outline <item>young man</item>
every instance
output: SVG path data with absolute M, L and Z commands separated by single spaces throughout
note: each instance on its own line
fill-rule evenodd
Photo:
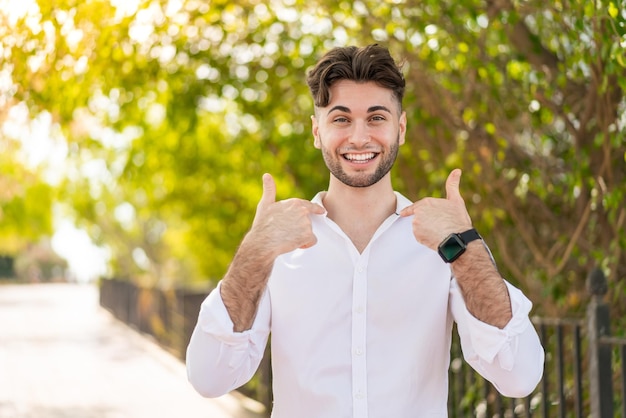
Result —
M 465 359 L 505 395 L 518 398 L 530 394 L 542 377 L 543 349 L 528 316 L 532 303 L 500 276 L 486 246 L 474 229 L 459 190 L 461 171 L 453 169 L 446 182 L 446 199 L 427 198 L 413 203 L 393 190 L 389 172 L 405 139 L 407 120 L 401 105 L 406 81 L 386 48 L 373 45 L 362 48 L 336 48 L 323 57 L 307 77 L 315 104 L 312 128 L 315 146 L 320 150 L 330 172 L 329 188 L 309 201 L 298 199 L 276 201 L 274 179 L 268 174 L 263 175 L 263 192 L 252 227 L 243 240 L 225 277 L 204 302 L 187 353 L 188 377 L 197 391 L 208 397 L 220 396 L 246 383 L 256 371 L 271 331 L 272 339 L 274 418 L 402 418 L 447 416 L 447 376 L 453 320 L 457 322 Z

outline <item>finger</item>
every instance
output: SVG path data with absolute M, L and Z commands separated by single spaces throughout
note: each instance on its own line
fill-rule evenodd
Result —
M 462 201 L 463 200 L 459 190 L 460 186 L 460 182 L 462 171 L 459 169 L 454 169 L 449 175 L 446 181 L 445 187 L 446 189 L 446 196 L 447 200 L 458 201 Z
M 314 203 L 308 200 L 297 198 L 290 198 L 281 202 L 286 204 L 291 203 L 293 208 L 303 209 L 309 214 L 315 214 L 320 215 L 326 213 L 326 209 L 322 206 L 320 204 Z
M 326 213 L 326 209 L 322 206 L 318 204 L 307 201 L 306 201 L 305 205 L 311 214 L 322 215 Z
M 317 239 L 315 235 L 312 235 L 312 237 L 310 241 L 303 245 L 298 248 L 303 249 L 311 248 L 313 246 L 317 243 Z
M 261 199 L 258 206 L 265 207 L 276 202 L 276 186 L 273 177 L 269 173 L 265 173 L 262 178 L 263 184 L 263 191 Z
M 399 214 L 401 217 L 405 217 L 414 215 L 414 208 L 413 204 L 402 209 Z

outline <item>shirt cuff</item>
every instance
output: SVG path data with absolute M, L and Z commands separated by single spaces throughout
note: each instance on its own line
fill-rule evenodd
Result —
M 199 315 L 198 322 L 200 329 L 204 332 L 210 334 L 224 343 L 236 345 L 236 344 L 247 343 L 251 335 L 259 331 L 255 323 L 251 329 L 241 332 L 235 332 L 233 323 L 221 297 L 220 289 L 221 287 L 221 281 L 217 286 L 206 298 L 202 303 Z
M 517 337 L 526 331 L 531 324 L 529 317 L 529 313 L 532 308 L 532 304 L 528 298 L 518 289 L 505 281 L 510 298 L 512 313 L 512 318 L 503 329 L 496 327 L 481 321 L 475 317 L 464 307 L 465 313 L 464 318 L 465 325 L 471 340 L 472 347 L 476 355 L 488 363 L 492 363 L 497 356 L 501 368 L 506 370 L 510 370 L 514 367 L 515 356 L 517 349 Z
M 198 320 L 198 325 L 203 332 L 210 335 L 221 343 L 219 354 L 220 358 L 228 362 L 229 366 L 236 368 L 245 362 L 248 357 L 258 358 L 262 358 L 265 345 L 266 337 L 269 331 L 269 326 L 265 327 L 255 321 L 251 329 L 241 332 L 235 332 L 233 329 L 234 325 L 221 297 L 220 289 L 221 281 L 216 288 L 212 291 L 202 303 Z M 264 293 L 263 298 L 268 297 Z

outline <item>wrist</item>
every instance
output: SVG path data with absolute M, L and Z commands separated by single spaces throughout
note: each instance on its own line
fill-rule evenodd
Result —
M 474 228 L 471 228 L 459 233 L 452 233 L 441 242 L 438 247 L 438 252 L 445 263 L 452 263 L 464 254 L 469 246 L 473 241 L 482 240 L 482 238 Z
M 279 250 L 275 249 L 270 238 L 265 234 L 256 231 L 252 228 L 243 238 L 238 248 L 236 255 L 240 253 L 247 258 L 251 257 L 258 261 L 265 260 L 269 263 L 273 264 L 274 260 L 281 254 Z

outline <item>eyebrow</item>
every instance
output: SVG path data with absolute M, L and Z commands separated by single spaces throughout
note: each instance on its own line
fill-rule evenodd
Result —
M 381 105 L 375 105 L 367 109 L 367 112 L 370 113 L 378 111 L 384 111 L 390 113 L 392 113 L 390 109 L 385 106 Z M 351 111 L 348 107 L 340 105 L 336 105 L 329 110 L 327 114 L 329 114 L 336 110 L 339 111 L 347 113 L 351 113 Z

